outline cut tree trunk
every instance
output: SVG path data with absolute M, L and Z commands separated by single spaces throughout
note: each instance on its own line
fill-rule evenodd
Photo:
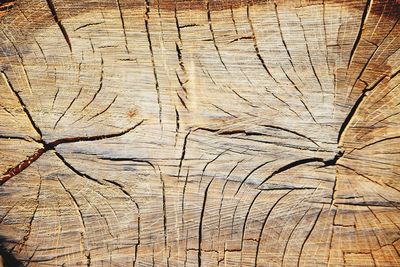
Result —
M 166 0 L 153 1 L 119 0 L 19 0 L 0 2 L 0 189 L 0 266 L 253 266 L 400 266 L 400 22 L 400 4 L 394 0 L 343 1 L 339 0 L 312 1 Z

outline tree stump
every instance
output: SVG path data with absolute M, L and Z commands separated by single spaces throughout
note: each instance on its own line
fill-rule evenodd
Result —
M 301 1 L 177 0 L 139 1 L 7 0 L 0 5 L 0 220 L 0 266 L 198 266 L 400 266 L 400 126 L 399 122 L 400 106 L 400 3 L 395 0 L 324 0 Z

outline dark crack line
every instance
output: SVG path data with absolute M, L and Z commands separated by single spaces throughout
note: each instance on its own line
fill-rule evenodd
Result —
M 179 163 L 178 178 L 179 181 L 180 177 L 180 176 L 183 162 L 185 158 L 186 150 L 186 149 L 188 138 L 191 133 L 191 131 L 188 131 L 188 132 L 185 137 L 183 143 L 181 155 Z
M 84 28 L 91 26 L 93 26 L 105 23 L 103 20 L 102 22 L 88 23 L 80 26 L 75 29 L 74 31 L 77 31 Z
M 32 85 L 26 69 L 25 67 L 24 60 L 21 54 L 14 43 L 15 42 L 12 42 L 6 33 L 2 30 L 3 33 L 6 38 L 11 44 L 15 50 L 16 54 L 17 54 L 20 65 L 22 68 L 23 69 L 27 84 L 31 94 L 32 92 Z
M 2 135 L 0 133 L 0 139 L 4 139 L 19 140 L 25 141 L 29 142 L 33 140 L 31 139 L 29 139 L 25 137 L 18 136 L 14 136 Z
M 294 82 L 289 76 L 286 72 L 282 66 L 280 66 L 280 67 L 282 71 L 285 75 L 286 77 L 296 90 L 296 91 L 300 93 L 301 97 L 302 96 L 304 95 Z
M 283 44 L 285 48 L 285 50 L 289 58 L 289 61 L 294 71 L 299 78 L 301 80 L 297 73 L 293 63 L 293 59 L 292 59 L 291 55 L 284 38 L 282 30 L 281 23 L 278 12 L 278 7 L 276 3 L 274 3 L 275 11 L 276 19 L 277 17 L 277 22 L 280 34 L 281 39 Z M 286 75 L 290 81 L 294 84 L 291 79 L 290 79 L 288 75 Z M 297 90 L 297 87 L 296 88 Z
M 263 190 L 259 191 L 253 199 L 247 211 L 244 221 L 242 230 L 241 247 L 240 251 L 243 252 L 242 250 L 244 246 L 244 241 L 247 240 L 252 240 L 256 242 L 257 242 L 257 240 L 251 239 L 244 239 L 245 232 L 248 219 L 249 215 L 254 204 L 256 200 L 262 192 L 262 191 Z M 314 189 L 314 193 L 316 189 L 317 188 L 300 188 L 288 187 L 286 188 L 282 188 L 270 189 L 273 190 L 297 190 L 307 190 Z M 296 226 L 292 231 L 292 234 L 297 226 L 297 225 Z M 299 202 L 302 202 L 303 201 L 305 197 L 303 197 L 303 199 Z M 289 237 L 289 239 L 290 241 L 291 234 Z M 297 206 L 299 203 L 295 205 Z M 286 244 L 287 247 L 287 245 L 289 241 Z M 286 248 L 285 246 L 285 250 L 286 252 Z M 305 215 L 304 213 L 303 218 Z M 242 258 L 242 253 L 241 256 Z M 283 258 L 282 261 L 283 263 Z
M 301 117 L 296 111 L 292 109 L 290 105 L 276 95 L 266 87 L 264 87 L 267 92 L 269 93 L 276 99 L 280 102 L 287 106 L 289 110 L 293 113 L 300 119 L 302 119 Z M 277 109 L 274 110 L 278 111 Z
M 138 248 L 141 242 L 140 235 L 141 230 L 140 221 L 141 216 L 140 209 L 138 204 L 134 199 L 128 192 L 123 185 L 116 181 L 112 180 L 105 179 L 103 180 L 118 187 L 121 192 L 127 197 L 128 197 L 131 202 L 133 203 L 136 208 L 137 212 L 137 224 L 138 234 L 137 239 L 138 237 L 137 243 L 134 245 L 135 249 L 135 253 L 134 251 L 135 257 L 133 264 L 133 267 L 135 266 L 137 258 Z
M 265 144 L 274 145 L 281 147 L 285 147 L 293 149 L 302 150 L 312 151 L 327 152 L 333 152 L 331 151 L 318 148 L 314 148 L 310 147 L 293 145 L 280 142 L 273 142 L 255 139 L 247 138 L 235 137 L 234 135 L 233 139 L 238 139 L 248 141 L 256 142 Z M 266 152 L 262 150 L 257 150 L 253 149 L 253 151 L 261 151 Z
M 354 44 L 350 53 L 350 55 L 347 70 L 349 70 L 349 68 L 353 60 L 356 49 L 358 46 L 359 42 L 360 42 L 364 27 L 365 24 L 367 20 L 368 15 L 372 6 L 372 0 L 367 0 L 366 5 L 365 7 L 361 18 L 361 22 L 359 28 L 356 39 L 355 38 Z
M 57 140 L 49 143 L 44 146 L 48 149 L 46 150 L 52 149 L 56 146 L 61 144 L 78 142 L 95 141 L 106 139 L 110 138 L 119 137 L 130 132 L 131 131 L 135 129 L 139 126 L 145 121 L 143 120 L 138 123 L 132 127 L 129 128 L 123 131 L 115 133 L 102 135 L 89 136 L 73 137 L 69 137 Z
M 174 11 L 175 23 L 177 30 L 178 38 L 180 42 L 181 44 L 182 42 L 181 31 L 181 27 L 179 23 L 177 8 L 177 0 L 175 0 L 174 3 Z
M 278 205 L 280 201 L 290 193 L 294 190 L 289 190 L 289 191 L 282 195 L 272 206 L 269 210 L 263 222 L 263 225 L 261 230 L 260 231 L 256 248 L 255 262 L 255 266 L 257 267 L 258 265 L 258 260 L 259 252 L 262 236 L 263 233 L 268 220 L 270 215 L 274 208 Z
M 189 111 L 189 110 L 185 102 L 179 94 L 178 92 L 177 94 L 178 98 L 183 107 L 188 111 Z
M 57 90 L 54 96 L 52 103 L 52 109 L 54 109 L 54 106 L 58 96 L 60 89 L 61 88 L 57 87 Z
M 238 165 L 245 160 L 242 159 L 234 165 L 234 166 L 229 172 L 225 179 L 224 185 L 223 185 L 221 193 L 222 196 L 219 207 L 219 213 L 218 230 L 218 241 L 220 237 L 220 233 L 221 227 L 220 229 L 221 223 L 221 212 L 223 205 L 225 197 L 225 190 L 227 185 L 229 181 L 232 181 L 229 178 L 230 176 L 233 172 L 238 166 Z
M 396 112 L 379 120 L 375 122 L 375 123 L 370 126 L 373 127 L 378 124 L 392 117 L 396 116 L 400 114 L 400 110 L 399 112 Z M 365 133 L 364 136 L 366 135 Z
M 244 97 L 240 95 L 240 94 L 233 89 L 231 89 L 228 85 L 228 88 L 230 88 L 234 94 L 238 96 L 238 97 L 244 101 L 250 106 L 254 108 L 259 108 L 259 107 L 255 105 L 250 101 Z
M 253 39 L 253 36 L 241 36 L 243 37 L 238 37 L 228 42 L 228 44 L 230 44 L 236 42 L 240 40 L 248 40 Z
M 276 161 L 277 160 L 269 160 L 271 161 L 267 161 L 259 165 L 248 173 L 244 179 L 240 182 L 239 186 L 236 191 L 234 195 L 235 196 L 236 196 L 249 177 L 258 170 L 260 169 L 269 163 Z
M 206 0 L 206 4 L 207 14 L 209 29 L 211 33 L 214 46 L 216 50 L 219 57 L 221 63 L 227 71 L 228 71 L 227 67 L 223 60 L 218 46 L 216 40 L 215 35 L 212 24 L 211 12 L 209 0 Z
M 342 141 L 342 136 L 343 136 L 355 114 L 358 110 L 360 106 L 361 103 L 366 95 L 366 93 L 364 90 L 363 92 L 358 98 L 343 122 L 340 129 L 339 130 L 337 141 L 340 146 Z
M 39 201 L 42 185 L 42 178 L 40 174 L 39 172 L 39 174 L 40 180 L 36 197 L 36 204 L 32 215 L 29 221 L 28 225 L 29 225 L 27 233 L 24 235 L 23 240 L 17 252 L 19 253 L 23 250 L 25 246 L 27 241 L 29 240 L 31 232 L 32 232 L 32 225 L 36 215 L 38 209 L 40 204 L 40 201 Z
M 100 185 L 104 185 L 103 182 L 99 181 L 99 180 L 88 175 L 79 171 L 72 166 L 61 154 L 56 151 L 54 153 L 64 164 L 66 166 L 76 174 L 81 177 L 88 179 Z
M 244 243 L 245 239 L 244 239 L 247 223 L 251 210 L 254 204 L 259 196 L 263 191 L 259 191 L 255 196 L 251 202 L 248 209 L 247 210 L 243 223 L 241 239 L 241 243 L 240 250 L 242 252 L 244 245 Z M 242 254 L 241 252 L 241 256 L 242 258 Z
M 400 73 L 400 69 L 394 73 L 390 75 L 385 75 L 383 76 L 377 81 L 372 85 L 364 89 L 352 107 L 350 111 L 343 122 L 339 131 L 337 141 L 339 145 L 342 145 L 342 139 L 352 120 L 359 109 L 361 105 L 361 104 L 367 96 L 367 93 L 375 89 L 383 80 L 387 79 L 391 79 L 396 76 Z
M 337 165 L 346 169 L 350 170 L 359 176 L 360 176 L 375 184 L 383 187 L 384 185 L 391 188 L 396 191 L 399 192 L 400 192 L 400 190 L 389 184 L 383 182 L 383 184 L 376 181 L 365 175 L 350 167 L 343 164 L 337 164 Z
M 93 39 L 89 37 L 89 40 L 91 47 L 93 55 L 95 52 L 94 45 L 92 40 Z
M 180 45 L 176 41 L 175 46 L 177 55 L 180 68 L 185 76 L 187 76 L 187 72 L 183 61 L 182 52 L 180 46 L 182 44 L 181 34 L 180 29 L 179 23 L 176 11 L 176 6 L 175 9 L 175 20 L 178 33 L 178 36 Z M 188 81 L 187 77 L 185 77 L 186 81 L 183 81 L 178 73 L 178 71 L 175 71 L 176 77 L 179 84 L 184 93 L 186 99 L 187 97 L 187 93 L 188 93 L 187 89 L 185 85 Z M 178 92 L 177 90 L 176 92 L 178 97 L 181 103 L 184 107 L 187 111 L 189 109 L 188 108 L 184 100 Z
M 58 177 L 58 180 L 65 192 L 67 193 L 71 200 L 79 216 L 80 223 L 82 227 L 81 238 L 81 243 L 82 243 L 86 259 L 87 259 L 87 264 L 86 264 L 88 267 L 91 266 L 91 261 L 90 252 L 87 248 L 85 241 L 86 237 L 86 226 L 83 217 L 83 215 L 77 200 L 76 198 L 69 189 L 67 189 L 63 182 Z
M 361 78 L 365 71 L 367 70 L 370 63 L 378 51 L 378 50 L 380 46 L 378 46 L 374 44 L 375 46 L 375 48 L 373 52 L 369 57 L 368 60 L 363 66 L 361 70 L 357 76 L 353 84 L 349 93 L 349 95 L 351 95 L 357 83 L 357 81 L 361 81 L 361 82 L 365 83 Z M 400 20 L 399 18 L 393 25 L 392 27 L 386 36 L 380 42 L 381 45 L 392 32 L 396 26 L 398 21 Z M 369 41 L 367 40 L 363 40 L 367 42 Z
M 328 60 L 329 57 L 328 46 L 327 30 L 326 23 L 326 4 L 324 0 L 323 0 L 322 7 L 322 19 L 324 31 L 324 35 L 325 51 L 325 56 L 326 64 L 328 69 L 328 73 L 331 73 L 331 69 Z
M 262 185 L 274 176 L 278 174 L 286 171 L 299 166 L 310 163 L 316 163 L 318 162 L 323 164 L 322 167 L 332 166 L 336 165 L 337 161 L 341 158 L 342 154 L 340 151 L 339 153 L 335 155 L 335 157 L 331 159 L 325 160 L 322 158 L 315 157 L 302 159 L 294 161 L 281 167 L 273 172 L 266 178 L 264 179 L 258 187 L 262 186 Z
M 304 241 L 301 246 L 301 247 L 297 263 L 297 267 L 301 266 L 300 265 L 300 262 L 304 248 L 304 247 L 311 235 L 318 221 L 323 209 L 323 207 L 321 207 L 320 211 L 319 211 L 317 216 L 313 224 Z
M 175 105 L 175 116 L 176 120 L 175 135 L 175 143 L 174 145 L 176 146 L 178 139 L 178 137 L 180 129 L 180 116 L 178 110 Z
M 257 56 L 264 69 L 271 78 L 278 84 L 278 81 L 273 77 L 271 73 L 267 67 L 265 62 L 260 52 L 257 41 L 254 27 L 252 21 L 250 17 L 250 7 L 251 6 L 247 5 L 247 19 L 252 33 L 253 45 Z
M 231 18 L 235 31 L 235 33 L 238 34 L 238 30 L 236 25 L 236 21 L 235 19 L 233 9 L 231 4 L 230 9 Z
M 190 23 L 192 24 L 187 24 L 179 26 L 181 30 L 182 28 L 195 27 L 199 26 L 201 25 L 194 23 Z
M 203 66 L 202 69 L 202 70 L 205 75 L 209 77 L 212 83 L 216 86 L 219 86 L 217 84 L 211 75 L 208 70 L 204 70 Z
M 186 74 L 186 70 L 185 65 L 183 62 L 182 51 L 178 43 L 176 42 L 175 44 L 175 48 L 178 59 L 179 65 L 182 71 Z M 188 81 L 182 82 L 180 77 L 179 76 L 177 71 L 175 71 L 176 75 L 176 79 L 177 78 L 179 83 L 181 86 L 183 85 Z M 186 88 L 182 88 L 185 92 L 186 93 L 187 93 Z M 181 45 L 182 44 L 182 40 L 180 40 Z
M 183 60 L 182 52 L 180 47 L 177 42 L 176 44 L 175 42 L 175 46 L 179 63 L 179 65 L 181 69 L 184 73 L 184 74 L 188 74 L 187 73 Z M 187 93 L 187 89 L 183 86 L 188 82 L 187 80 L 183 82 L 180 77 L 177 71 L 175 71 L 177 79 L 184 92 Z
M 36 124 L 34 121 L 32 116 L 27 108 L 26 104 L 24 102 L 19 93 L 13 86 L 8 77 L 4 71 L 1 71 L 1 73 L 3 77 L 4 80 L 11 91 L 18 100 L 19 103 L 29 120 L 31 125 L 40 137 L 41 139 L 42 137 L 42 133 L 40 129 Z
M 230 234 L 231 239 L 233 238 L 233 234 L 237 232 L 235 230 L 234 232 L 235 220 L 236 216 L 236 212 L 238 208 L 240 200 L 236 200 L 236 204 L 233 212 L 231 218 L 232 216 L 231 223 L 231 236 Z
M 82 91 L 83 87 L 81 87 L 78 93 L 73 99 L 67 107 L 66 109 L 58 119 L 54 125 L 53 128 L 54 129 L 56 128 L 58 124 L 61 120 L 66 114 L 73 104 L 77 99 L 80 95 Z
M 159 21 L 161 41 L 160 43 L 165 44 L 164 36 L 163 19 L 161 15 L 160 0 L 157 0 L 157 10 Z
M 228 149 L 224 150 L 224 151 L 220 153 L 210 161 L 207 162 L 202 170 L 202 172 L 199 183 L 199 189 L 200 187 L 201 186 L 204 175 L 205 172 L 207 168 L 210 164 L 214 162 L 220 157 L 228 151 L 230 150 Z
M 154 171 L 156 171 L 156 169 L 153 163 L 152 163 L 148 160 L 141 159 L 135 158 L 125 157 L 121 158 L 107 157 L 99 157 L 100 160 L 116 161 L 117 162 L 129 161 L 139 163 L 145 163 L 153 168 Z
M 304 138 L 308 140 L 317 146 L 320 147 L 315 141 L 308 137 L 302 134 L 292 130 L 284 128 L 278 126 L 270 125 L 260 125 L 267 128 L 277 129 L 275 130 L 280 130 L 291 133 L 300 137 Z
M 202 241 L 203 224 L 205 209 L 206 208 L 208 192 L 211 185 L 215 178 L 215 175 L 210 181 L 207 186 L 204 193 L 204 197 L 203 199 L 201 212 L 199 221 L 198 240 L 198 266 L 202 266 L 201 256 L 202 256 Z
M 120 17 L 122 27 L 124 36 L 125 43 L 125 47 L 128 54 L 130 53 L 128 46 L 127 36 L 126 32 L 125 23 L 121 7 L 120 2 L 120 0 L 116 0 L 116 2 L 118 9 Z
M 185 197 L 186 189 L 188 181 L 189 173 L 189 168 L 187 168 L 187 171 L 184 184 L 182 191 L 182 192 L 181 209 L 182 211 L 181 224 L 183 228 L 185 224 Z
M 90 101 L 80 110 L 83 111 L 96 99 L 96 98 L 98 94 L 99 94 L 103 87 L 104 71 L 104 60 L 102 56 L 101 57 L 101 64 L 100 69 L 101 67 L 100 76 L 99 86 L 97 90 Z
M 38 149 L 31 155 L 30 155 L 16 166 L 9 169 L 2 175 L 0 177 L 0 186 L 14 176 L 18 174 L 28 167 L 34 162 L 39 159 L 41 155 L 50 150 L 53 150 L 57 146 L 61 144 L 70 143 L 90 141 L 95 141 L 122 136 L 123 135 L 133 130 L 144 122 L 144 120 L 136 124 L 136 125 L 121 132 L 111 134 L 94 136 L 73 137 L 60 139 L 49 143 L 44 142 L 41 138 L 40 142 L 43 144 L 43 147 Z M 55 152 L 58 157 L 62 160 L 62 156 L 59 153 Z
M 225 136 L 234 135 L 230 138 L 248 141 L 256 142 L 273 145 L 286 147 L 288 148 L 302 150 L 314 151 L 325 152 L 333 152 L 330 150 L 321 149 L 319 145 L 318 148 L 302 146 L 298 146 L 284 143 L 280 142 L 269 141 L 256 139 L 246 138 L 244 138 L 240 136 L 235 136 L 235 134 L 243 134 L 246 136 L 271 136 L 266 134 L 256 132 L 252 132 L 244 130 L 240 130 L 224 131 L 221 129 L 216 129 L 201 127 L 195 129 L 196 132 L 196 130 L 200 130 L 215 133 L 218 135 Z M 261 150 L 256 150 L 252 149 L 255 151 L 259 151 Z
M 111 238 L 115 239 L 115 235 L 112 232 L 112 227 L 110 227 L 110 223 L 111 224 L 107 218 L 100 210 L 96 205 L 92 205 L 91 207 L 93 207 L 97 212 L 103 220 L 105 224 L 107 227 L 107 231 Z M 113 209 L 109 203 L 107 203 L 108 205 L 114 213 Z M 88 203 L 90 201 L 84 195 L 84 197 Z
M 400 136 L 392 136 L 394 137 L 389 137 L 378 140 L 365 145 L 359 148 L 355 148 L 355 150 L 361 150 L 370 146 L 372 146 L 379 143 L 386 141 L 397 139 L 399 139 L 400 137 Z M 349 154 L 353 152 L 352 150 Z
M 104 113 L 113 105 L 116 100 L 118 96 L 115 96 L 114 98 L 108 106 L 103 110 L 97 113 L 90 117 L 87 121 L 89 121 L 99 116 Z
M 144 20 L 148 43 L 151 59 L 154 78 L 155 80 L 155 87 L 157 95 L 157 100 L 159 107 L 159 121 L 161 125 L 162 123 L 162 108 L 160 91 L 158 79 L 158 76 L 156 68 L 155 60 L 151 38 L 149 25 L 150 15 L 149 16 L 150 10 L 150 5 L 149 0 L 145 0 L 145 5 L 146 7 L 145 12 L 145 16 Z
M 57 24 L 64 38 L 68 45 L 70 51 L 72 52 L 72 48 L 71 44 L 70 39 L 66 30 L 62 23 L 59 19 L 57 14 L 56 9 L 52 1 L 53 0 L 46 0 L 48 6 L 50 10 L 54 20 Z
M 44 52 L 41 46 L 35 37 L 33 37 L 35 41 L 35 43 L 36 43 L 38 47 L 45 62 L 46 66 L 46 71 L 48 68 L 48 62 Z
M 300 25 L 302 29 L 303 33 L 303 35 L 305 42 L 307 54 L 312 70 L 315 77 L 318 83 L 322 93 L 324 93 L 324 90 L 321 82 L 318 75 L 317 74 L 314 65 L 312 61 L 311 55 L 309 50 L 308 41 L 306 36 L 304 27 L 302 23 L 302 21 L 299 15 L 296 13 L 297 16 L 300 22 Z
M 301 102 L 309 114 L 313 121 L 317 124 L 319 124 L 308 107 L 305 102 L 301 99 L 300 100 Z
M 281 266 L 285 266 L 285 259 L 287 254 L 287 250 L 290 242 L 294 233 L 299 225 L 303 219 L 307 214 L 311 208 L 312 207 L 309 207 L 296 223 L 295 225 L 292 229 L 286 241 L 284 249 L 282 254 L 281 265 Z
M 214 104 L 211 105 L 213 106 L 217 109 L 230 116 L 235 118 L 239 118 L 235 115 L 234 115 L 231 113 L 225 110 Z
M 161 170 L 159 166 L 157 164 L 159 174 L 159 178 L 161 183 L 162 199 L 163 218 L 163 222 L 164 240 L 164 248 L 167 249 L 168 238 L 167 223 L 167 211 L 166 198 L 165 181 Z

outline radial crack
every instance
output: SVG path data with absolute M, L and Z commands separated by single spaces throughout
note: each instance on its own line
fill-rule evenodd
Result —
M 206 0 L 207 15 L 209 27 L 210 32 L 211 32 L 213 43 L 219 57 L 221 63 L 227 71 L 228 71 L 227 67 L 223 60 L 218 46 L 216 40 L 215 35 L 212 24 L 211 13 L 210 5 L 209 0 Z
M 255 266 L 257 267 L 258 265 L 258 260 L 259 252 L 262 236 L 263 233 L 269 217 L 273 209 L 278 205 L 280 201 L 290 193 L 294 190 L 289 190 L 289 191 L 282 195 L 272 206 L 269 210 L 264 220 L 262 225 L 262 229 L 260 231 L 259 236 L 257 242 L 255 258 Z
M 253 45 L 257 56 L 262 65 L 262 66 L 269 76 L 277 83 L 279 82 L 273 77 L 271 73 L 267 67 L 263 58 L 261 55 L 258 45 L 257 41 L 254 27 L 252 21 L 250 17 L 250 7 L 251 6 L 247 5 L 247 19 L 252 33 L 253 41 Z
M 128 47 L 127 35 L 126 32 L 125 23 L 121 7 L 120 2 L 120 0 L 116 0 L 116 1 L 118 8 L 119 13 L 122 27 L 124 36 L 125 44 L 125 48 L 128 54 L 131 52 L 129 50 Z
M 136 124 L 136 125 L 121 132 L 103 135 L 93 136 L 72 137 L 60 139 L 49 143 L 44 142 L 41 138 L 40 142 L 43 144 L 43 147 L 38 149 L 31 155 L 21 162 L 16 166 L 8 169 L 5 173 L 0 176 L 0 186 L 14 176 L 18 174 L 28 167 L 39 158 L 43 154 L 49 150 L 55 149 L 55 147 L 61 144 L 70 143 L 92 141 L 97 141 L 110 138 L 118 137 L 130 132 L 143 123 L 144 119 L 142 121 Z M 72 170 L 81 176 L 83 176 L 69 164 L 65 160 L 58 152 L 54 152 L 65 164 L 67 166 Z M 96 181 L 98 181 L 90 177 L 85 177 Z
M 269 160 L 271 161 L 267 161 L 259 165 L 248 173 L 246 176 L 241 182 L 234 195 L 236 196 L 249 177 L 255 172 L 263 167 L 269 163 L 276 161 L 274 160 Z
M 315 141 L 308 137 L 295 131 L 288 129 L 277 126 L 271 125 L 262 125 L 263 127 L 275 129 L 280 130 L 291 133 L 300 137 L 304 138 L 308 140 L 317 146 L 320 147 Z
M 365 99 L 367 97 L 367 93 L 370 91 L 374 90 L 382 81 L 387 80 L 387 81 L 397 76 L 400 72 L 400 70 L 397 70 L 397 71 L 390 75 L 384 75 L 373 84 L 372 85 L 365 88 L 360 95 L 352 107 L 350 111 L 344 120 L 339 131 L 337 141 L 339 145 L 343 145 L 343 141 L 342 139 L 351 122 L 354 118 L 356 113 L 359 109 L 362 103 Z
M 147 35 L 148 44 L 150 52 L 152 65 L 153 73 L 155 81 L 155 87 L 157 95 L 157 100 L 159 107 L 159 121 L 161 125 L 162 123 L 162 108 L 160 91 L 156 67 L 154 54 L 153 49 L 150 32 L 149 24 L 150 16 L 149 17 L 150 9 L 150 5 L 149 0 L 145 0 L 145 4 L 146 6 L 144 22 Z
M 86 259 L 87 259 L 87 264 L 86 264 L 88 267 L 91 266 L 91 262 L 90 251 L 88 251 L 85 241 L 86 235 L 86 226 L 84 221 L 82 212 L 76 198 L 75 197 L 69 189 L 67 189 L 63 182 L 58 177 L 58 180 L 62 187 L 67 193 L 71 200 L 74 205 L 75 209 L 77 212 L 79 216 L 79 220 L 82 228 L 81 237 L 81 243 L 82 243 Z
M 80 95 L 83 88 L 84 87 L 81 87 L 77 95 L 75 96 L 66 109 L 59 118 L 54 125 L 53 128 L 54 129 L 56 128 L 58 124 L 68 111 Z
M 203 199 L 201 212 L 199 221 L 198 240 L 198 266 L 201 266 L 202 264 L 201 258 L 202 254 L 202 245 L 203 239 L 202 241 L 203 223 L 205 210 L 207 202 L 208 191 L 210 187 L 210 186 L 214 180 L 215 176 L 210 180 L 210 181 L 206 187 Z
M 96 99 L 96 98 L 98 94 L 99 94 L 103 87 L 104 71 L 104 60 L 102 56 L 101 59 L 101 64 L 100 69 L 101 67 L 100 76 L 99 86 L 97 90 L 90 101 L 80 110 L 83 111 Z
M 59 20 L 55 7 L 52 1 L 53 0 L 46 0 L 47 3 L 53 17 L 55 22 L 56 22 L 63 35 L 64 38 L 67 43 L 70 50 L 72 53 L 72 48 L 71 44 L 70 39 L 66 30 L 61 21 L 62 20 Z
M 36 124 L 34 121 L 32 116 L 27 108 L 27 107 L 23 100 L 19 94 L 20 93 L 16 90 L 14 88 L 8 77 L 5 72 L 1 71 L 2 76 L 7 85 L 10 90 L 18 100 L 18 101 L 24 112 L 27 116 L 31 124 L 31 125 L 40 137 L 41 140 L 42 136 L 42 133 L 40 129 Z
M 354 57 L 355 51 L 361 39 L 362 34 L 364 29 L 364 26 L 366 22 L 371 9 L 373 0 L 367 0 L 366 5 L 363 12 L 361 19 L 360 27 L 359 28 L 356 39 L 355 38 L 354 44 L 350 53 L 350 55 L 347 70 L 348 70 L 352 62 Z
M 103 182 L 101 182 L 98 180 L 86 174 L 81 172 L 76 169 L 67 161 L 66 160 L 60 153 L 56 152 L 55 153 L 55 154 L 64 164 L 66 166 L 76 174 L 81 177 L 86 178 L 100 185 L 103 185 Z
M 103 110 L 97 113 L 90 117 L 87 121 L 89 121 L 95 118 L 104 113 L 113 105 L 116 100 L 118 96 L 115 96 L 114 98 L 108 106 Z
M 332 159 L 324 160 L 323 158 L 315 157 L 302 159 L 294 161 L 283 166 L 271 173 L 268 177 L 264 179 L 258 187 L 259 187 L 269 180 L 269 179 L 278 174 L 301 165 L 317 162 L 322 163 L 324 167 L 329 166 L 334 166 L 343 154 L 339 151 Z
M 188 131 L 188 132 L 185 137 L 183 143 L 181 155 L 179 163 L 178 177 L 178 181 L 179 180 L 181 172 L 183 161 L 185 159 L 186 149 L 188 138 L 191 133 L 191 131 Z

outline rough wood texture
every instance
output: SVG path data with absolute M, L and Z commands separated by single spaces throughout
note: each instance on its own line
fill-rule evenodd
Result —
M 378 1 L 261 1 L 249 2 L 234 0 L 205 1 L 67 0 L 4 0 L 0 6 L 0 232 L 0 253 L 6 266 L 240 266 L 400 266 L 400 144 L 400 50 L 400 4 L 396 0 Z

